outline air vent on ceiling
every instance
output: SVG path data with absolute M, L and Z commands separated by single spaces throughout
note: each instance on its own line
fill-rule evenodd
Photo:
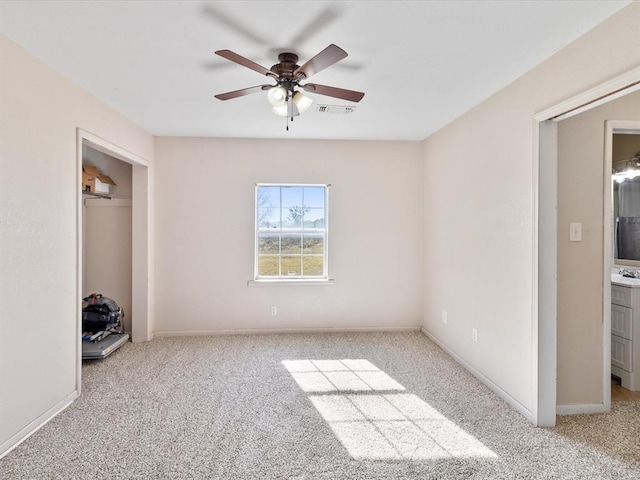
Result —
M 343 114 L 350 114 L 354 112 L 356 108 L 355 106 L 345 106 L 323 105 L 318 105 L 318 112 L 322 113 Z

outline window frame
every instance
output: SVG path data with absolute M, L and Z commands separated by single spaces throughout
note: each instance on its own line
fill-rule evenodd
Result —
M 329 190 L 330 184 L 324 183 L 256 183 L 254 192 L 254 268 L 253 281 L 263 283 L 309 283 L 318 282 L 322 283 L 329 282 L 328 255 L 329 225 Z M 281 240 L 279 244 L 279 252 L 272 256 L 277 257 L 280 270 L 278 276 L 259 276 L 260 240 L 260 235 L 269 232 L 280 235 L 312 233 L 321 234 L 323 239 L 323 273 L 319 275 L 310 275 L 290 276 L 281 272 L 282 250 Z M 319 229 L 305 229 L 303 221 L 299 228 L 283 227 L 282 208 L 282 187 L 320 187 L 324 189 L 324 227 Z M 278 208 L 280 212 L 279 227 L 275 230 L 271 228 L 260 228 L 258 223 L 259 215 L 259 205 L 258 192 L 261 187 L 280 187 L 280 203 Z M 299 255 L 301 259 L 302 273 L 304 273 L 304 246 L 299 254 L 293 254 L 293 256 Z

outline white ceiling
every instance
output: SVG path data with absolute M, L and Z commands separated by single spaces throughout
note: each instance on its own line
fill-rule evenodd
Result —
M 610 0 L 518 1 L 189 1 L 5 1 L 0 1 L 0 32 L 19 44 L 154 135 L 271 138 L 356 139 L 422 140 L 631 2 Z M 293 51 L 300 56 L 299 65 L 333 42 L 348 52 L 349 57 L 310 78 L 310 82 L 362 91 L 367 93 L 351 115 L 317 113 L 317 105 L 353 105 L 330 97 L 313 95 L 314 106 L 294 121 L 287 133 L 284 118 L 273 115 L 263 92 L 222 102 L 212 95 L 265 83 L 265 77 L 213 54 L 215 50 L 228 49 L 269 68 L 281 51 Z

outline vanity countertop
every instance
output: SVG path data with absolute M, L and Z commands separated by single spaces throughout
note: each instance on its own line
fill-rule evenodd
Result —
M 619 274 L 613 273 L 612 272 L 611 279 L 612 284 L 617 285 L 636 288 L 640 288 L 640 279 L 636 278 L 625 277 Z

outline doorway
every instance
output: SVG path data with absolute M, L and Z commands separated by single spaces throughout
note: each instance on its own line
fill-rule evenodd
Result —
M 536 247 L 535 297 L 534 331 L 537 374 L 534 378 L 534 415 L 535 423 L 540 426 L 554 426 L 556 413 L 595 413 L 609 408 L 611 387 L 610 376 L 610 294 L 605 292 L 605 299 L 598 308 L 602 313 L 605 324 L 599 341 L 602 349 L 601 388 L 602 399 L 599 405 L 569 405 L 570 411 L 563 411 L 557 404 L 557 379 L 558 364 L 555 354 L 557 350 L 558 274 L 558 222 L 557 203 L 558 187 L 554 177 L 558 171 L 557 126 L 559 121 L 569 118 L 638 90 L 640 81 L 640 70 L 636 69 L 542 112 L 535 116 L 536 154 L 534 158 L 538 159 L 536 180 L 534 185 L 536 209 L 535 213 L 534 240 Z M 610 278 L 610 264 L 605 276 Z M 602 159 L 602 147 L 598 153 Z M 561 235 L 565 234 L 563 223 Z
M 151 286 L 150 237 L 150 180 L 149 163 L 144 159 L 94 134 L 78 128 L 76 139 L 76 185 L 81 186 L 83 149 L 89 148 L 131 165 L 131 309 L 129 317 L 134 320 L 129 324 L 132 342 L 144 342 L 152 339 L 153 321 L 150 292 Z M 78 187 L 76 205 L 76 232 L 78 248 L 76 254 L 77 273 L 76 278 L 76 298 L 82 298 L 84 285 L 83 208 L 83 194 Z M 77 329 L 77 364 L 76 387 L 79 393 L 81 388 L 82 332 L 81 302 L 78 300 L 76 315 Z
M 640 219 L 640 178 L 635 171 L 640 160 L 640 120 L 628 121 L 613 120 L 607 121 L 605 126 L 604 225 L 605 272 L 610 272 L 610 282 L 605 284 L 605 295 L 609 294 L 611 313 L 611 347 L 610 352 L 611 364 L 611 401 L 640 401 L 640 338 L 637 324 L 640 314 L 636 305 L 637 289 L 625 285 L 635 283 L 635 279 L 631 280 L 614 275 L 622 268 L 626 270 L 625 275 L 640 274 L 640 242 L 638 242 L 638 232 L 635 227 Z M 616 278 L 614 287 L 611 277 Z M 621 293 L 626 298 L 619 298 Z

